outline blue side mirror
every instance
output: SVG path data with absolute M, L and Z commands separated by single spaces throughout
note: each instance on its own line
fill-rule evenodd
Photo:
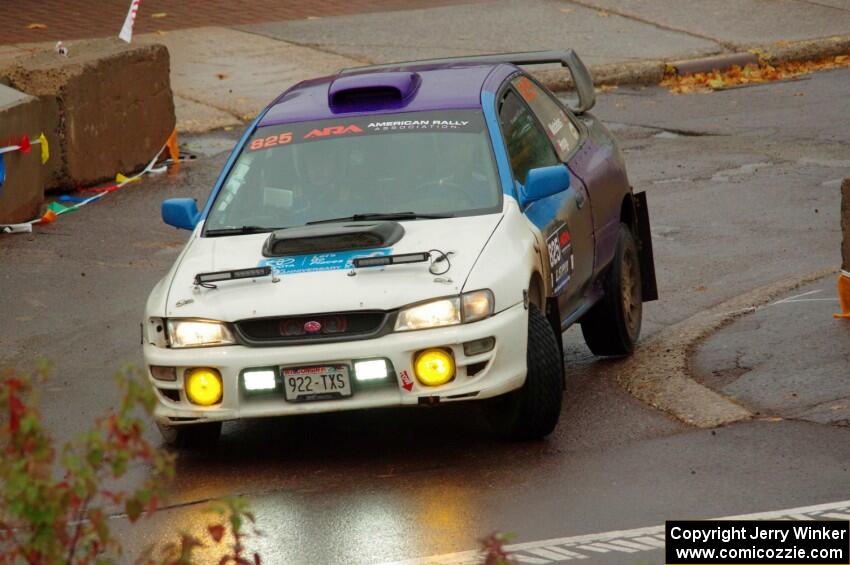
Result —
M 524 208 L 530 204 L 548 196 L 562 192 L 570 187 L 570 171 L 568 171 L 566 165 L 553 165 L 550 167 L 539 167 L 535 169 L 531 169 L 525 176 L 525 185 L 520 187 L 519 196 L 519 204 Z
M 536 201 L 566 190 L 570 187 L 570 173 L 564 164 L 530 169 L 526 175 L 525 184 L 520 186 L 519 194 L 520 204 L 523 208 Z
M 163 201 L 161 209 L 161 215 L 164 222 L 169 225 L 182 229 L 193 230 L 198 222 L 200 214 L 197 208 L 197 204 L 195 200 L 191 198 L 171 198 Z

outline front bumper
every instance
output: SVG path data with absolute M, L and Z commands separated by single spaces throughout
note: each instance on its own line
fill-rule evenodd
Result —
M 375 339 L 321 344 L 262 347 L 229 346 L 188 349 L 166 349 L 145 343 L 143 350 L 146 365 L 177 367 L 177 381 L 154 380 L 148 370 L 148 376 L 157 393 L 156 419 L 164 424 L 174 425 L 298 414 L 327 412 L 489 398 L 522 387 L 526 377 L 527 311 L 522 304 L 517 304 L 485 320 L 473 323 L 442 328 L 389 334 Z M 274 396 L 250 397 L 240 387 L 240 375 L 244 369 L 253 368 L 333 364 L 337 363 L 350 365 L 354 359 L 386 358 L 391 362 L 394 372 L 383 386 L 359 386 L 352 376 L 353 396 L 345 398 L 307 402 L 288 402 L 282 392 Z M 415 380 L 412 360 L 418 351 L 433 347 L 449 348 L 453 352 L 457 367 L 455 379 L 441 386 L 427 388 Z M 185 370 L 196 367 L 216 368 L 221 374 L 224 388 L 222 402 L 213 407 L 202 407 L 191 404 L 183 391 Z M 490 351 L 472 356 L 465 356 L 463 343 L 495 336 L 495 347 Z M 409 392 L 402 385 L 401 374 L 404 370 L 414 381 Z

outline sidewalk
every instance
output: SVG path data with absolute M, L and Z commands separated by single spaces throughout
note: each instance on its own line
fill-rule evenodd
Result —
M 736 51 L 759 44 L 826 37 L 850 32 L 850 6 L 843 0 L 788 0 L 780 3 L 763 0 L 733 0 L 710 2 L 695 0 L 525 0 L 381 0 L 331 1 L 307 3 L 261 1 L 185 0 L 177 4 L 163 0 L 146 0 L 139 14 L 135 41 L 166 43 L 172 55 L 172 81 L 180 131 L 200 131 L 237 125 L 254 115 L 277 94 L 302 79 L 365 63 L 507 51 L 520 51 L 573 47 L 589 65 L 681 59 Z M 34 8 L 0 16 L 0 66 L 35 47 L 52 46 L 56 38 L 75 37 L 87 32 L 95 35 L 111 28 L 117 33 L 126 9 L 121 2 L 110 2 L 108 8 L 94 10 L 86 0 L 75 0 L 64 12 L 43 8 L 58 1 L 50 0 Z M 26 30 L 28 23 L 43 23 L 47 29 Z M 8 43 L 49 38 L 51 43 Z M 73 40 L 63 41 L 73 50 Z
M 850 320 L 833 319 L 832 313 L 840 310 L 836 296 L 836 275 L 831 275 L 821 280 L 794 290 L 723 328 L 708 338 L 697 349 L 692 359 L 692 369 L 698 381 L 751 410 L 756 417 L 804 420 L 824 424 L 850 427 Z

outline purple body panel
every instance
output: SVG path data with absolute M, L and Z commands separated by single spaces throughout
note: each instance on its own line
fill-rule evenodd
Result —
M 581 149 L 570 161 L 570 167 L 589 189 L 595 236 L 594 267 L 594 276 L 609 264 L 614 255 L 618 238 L 621 218 L 621 205 L 624 197 L 629 191 L 629 184 L 622 158 L 613 142 L 597 143 L 592 139 L 587 139 Z
M 300 83 L 276 99 L 259 122 L 259 127 L 296 122 L 332 119 L 341 115 L 351 116 L 406 111 L 414 112 L 447 109 L 461 109 L 480 108 L 482 87 L 490 74 L 495 72 L 506 77 L 517 69 L 512 64 L 492 65 L 412 66 L 385 71 L 324 77 Z M 357 105 L 357 111 L 351 112 L 330 105 L 330 94 L 356 86 L 360 88 L 379 87 L 409 88 L 411 72 L 415 72 L 420 81 L 418 87 L 409 92 L 409 96 L 402 101 L 376 102 Z

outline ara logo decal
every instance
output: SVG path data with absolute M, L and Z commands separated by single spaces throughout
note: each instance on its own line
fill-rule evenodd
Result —
M 305 135 L 303 139 L 309 139 L 319 137 L 323 137 L 339 135 L 343 135 L 349 133 L 362 133 L 363 129 L 353 124 L 346 126 L 341 125 L 335 126 L 330 126 L 320 129 L 314 129 Z
M 407 371 L 408 370 L 401 370 L 400 376 L 402 383 L 403 388 L 408 391 L 412 391 L 413 387 L 413 380 Z

